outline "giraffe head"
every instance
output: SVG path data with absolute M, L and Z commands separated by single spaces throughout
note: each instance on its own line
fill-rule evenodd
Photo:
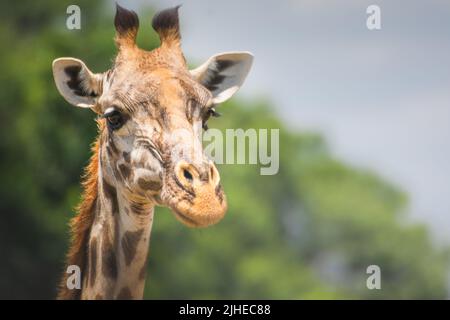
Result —
M 80 60 L 72 58 L 58 58 L 53 63 L 53 73 L 58 90 L 69 103 L 82 108 L 89 108 L 99 115 L 100 139 L 99 157 L 104 188 L 114 187 L 127 196 L 130 203 L 151 203 L 169 207 L 180 221 L 190 226 L 206 226 L 218 222 L 226 212 L 227 204 L 220 182 L 219 172 L 214 164 L 203 152 L 199 136 L 210 116 L 215 115 L 214 106 L 230 98 L 242 84 L 250 69 L 252 62 L 252 55 L 246 52 L 235 52 L 216 55 L 194 70 L 188 70 L 180 45 L 178 7 L 162 11 L 153 18 L 152 25 L 160 37 L 161 45 L 152 51 L 147 51 L 137 47 L 136 40 L 139 24 L 137 14 L 117 6 L 115 21 L 117 54 L 112 68 L 103 73 L 94 73 Z

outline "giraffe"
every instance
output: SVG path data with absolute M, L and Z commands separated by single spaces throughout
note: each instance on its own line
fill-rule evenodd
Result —
M 214 55 L 196 69 L 189 70 L 182 52 L 178 12 L 179 6 L 161 11 L 153 17 L 152 26 L 160 37 L 160 46 L 150 51 L 139 48 L 135 43 L 140 21 L 136 13 L 116 5 L 115 25 L 117 54 L 112 67 L 104 73 L 93 73 L 81 60 L 73 58 L 59 58 L 54 60 L 52 66 L 56 87 L 68 103 L 81 108 L 91 109 L 97 116 L 98 135 L 92 148 L 92 156 L 85 170 L 82 199 L 70 223 L 72 238 L 66 261 L 67 266 L 76 265 L 81 269 L 81 289 L 67 289 L 68 274 L 64 273 L 59 286 L 58 299 L 141 299 L 143 295 L 150 237 L 155 206 L 169 207 L 176 218 L 188 227 L 204 227 L 217 223 L 227 211 L 227 202 L 216 166 L 203 152 L 199 138 L 210 116 L 217 116 L 215 106 L 231 97 L 243 83 L 251 67 L 253 56 L 248 52 L 231 52 Z

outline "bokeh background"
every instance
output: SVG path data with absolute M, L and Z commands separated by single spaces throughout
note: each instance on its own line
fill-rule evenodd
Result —
M 216 52 L 235 50 L 252 50 L 256 58 L 249 78 L 238 95 L 220 108 L 223 117 L 209 122 L 209 126 L 219 128 L 280 128 L 280 172 L 273 176 L 261 176 L 257 165 L 221 165 L 219 169 L 229 201 L 229 212 L 221 223 L 211 228 L 198 230 L 184 228 L 166 209 L 157 208 L 152 235 L 145 297 L 152 299 L 179 298 L 369 299 L 448 298 L 450 206 L 449 188 L 450 174 L 450 4 L 445 0 L 385 1 L 346 0 L 341 1 L 287 0 L 283 1 L 184 1 L 181 13 L 184 52 L 192 65 L 197 65 Z M 80 197 L 80 175 L 89 158 L 89 146 L 96 134 L 94 113 L 69 106 L 57 92 L 52 78 L 51 63 L 55 57 L 72 56 L 83 59 L 94 72 L 108 69 L 115 54 L 113 19 L 115 8 L 114 1 L 25 0 L 21 1 L 2 1 L 0 13 L 0 246 L 0 298 L 53 299 L 68 243 L 68 222 Z M 149 25 L 154 11 L 180 3 L 175 1 L 123 0 L 121 4 L 140 13 L 141 26 L 138 41 L 141 47 L 151 49 L 158 45 L 157 37 Z M 370 31 L 366 29 L 366 9 L 371 3 L 381 6 L 382 30 Z M 82 14 L 82 30 L 67 30 L 66 9 L 69 4 L 79 4 Z M 382 290 L 366 289 L 366 267 L 373 264 L 380 266 L 382 274 Z

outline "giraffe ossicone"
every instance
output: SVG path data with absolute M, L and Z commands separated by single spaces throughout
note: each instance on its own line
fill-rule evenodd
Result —
M 182 50 L 177 7 L 161 11 L 153 18 L 152 27 L 158 33 L 161 43 L 159 47 L 150 51 L 139 48 L 136 44 L 139 21 L 136 13 L 117 6 L 115 19 L 117 54 L 113 66 L 104 73 L 92 73 L 83 61 L 73 58 L 60 58 L 53 61 L 53 74 L 58 91 L 72 105 L 90 109 L 96 113 L 99 132 L 83 183 L 83 198 L 71 223 L 72 239 L 66 264 L 80 266 L 82 277 L 81 289 L 70 289 L 66 287 L 67 276 L 65 272 L 61 282 L 58 299 L 140 299 L 143 295 L 148 249 L 154 209 L 156 205 L 169 207 L 177 219 L 190 227 L 204 227 L 218 222 L 228 210 L 217 167 L 203 152 L 198 136 L 210 116 L 215 114 L 214 106 L 230 98 L 243 83 L 251 67 L 253 56 L 247 52 L 232 52 L 215 55 L 195 70 L 188 70 Z

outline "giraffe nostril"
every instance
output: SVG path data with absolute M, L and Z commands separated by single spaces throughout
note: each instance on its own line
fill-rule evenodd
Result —
M 214 164 L 211 164 L 210 167 L 210 183 L 216 186 L 217 185 L 219 184 L 220 180 L 220 176 L 218 171 Z
M 214 170 L 212 166 L 210 168 L 210 179 L 213 180 L 214 180 Z
M 184 177 L 188 180 L 192 182 L 193 178 L 192 174 L 186 169 L 184 169 L 183 172 Z

